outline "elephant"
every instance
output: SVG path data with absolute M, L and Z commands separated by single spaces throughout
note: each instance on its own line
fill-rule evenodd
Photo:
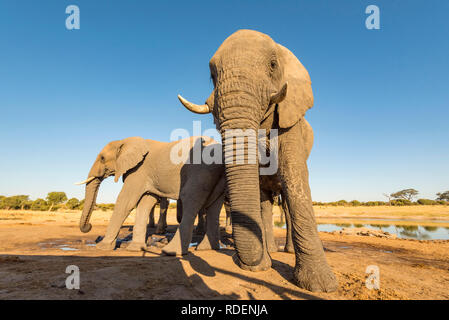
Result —
M 167 198 L 163 197 L 158 201 L 160 205 L 160 213 L 157 225 L 155 225 L 154 216 L 154 212 L 155 206 L 151 209 L 149 219 L 149 226 L 154 228 L 155 226 L 156 228 L 155 234 L 163 234 L 166 232 L 167 226 L 167 215 L 168 205 L 169 203 Z
M 262 217 L 265 227 L 267 247 L 269 252 L 276 252 L 278 248 L 274 240 L 272 215 L 273 205 L 275 198 L 281 199 L 278 202 L 281 213 L 281 216 L 284 215 L 286 220 L 286 230 L 287 228 L 284 250 L 285 252 L 294 253 L 294 250 L 292 236 L 292 229 L 290 216 L 287 204 L 284 200 L 285 196 L 283 195 L 282 185 L 278 175 L 260 175 L 259 180 L 260 186 L 261 208 Z M 306 154 L 305 155 L 307 160 L 309 156 L 313 145 L 314 136 L 313 138 L 313 130 L 309 123 L 304 119 L 303 125 L 302 136 Z
M 115 248 L 116 239 L 122 224 L 133 209 L 137 207 L 136 220 L 133 233 L 133 240 L 126 249 L 136 251 L 146 250 L 145 237 L 149 213 L 160 198 L 178 199 L 182 202 L 183 214 L 180 224 L 173 238 L 162 250 L 166 255 L 179 255 L 187 253 L 192 238 L 193 226 L 197 212 L 204 208 L 207 212 L 207 223 L 206 234 L 196 250 L 219 249 L 219 215 L 223 200 L 225 187 L 224 168 L 222 164 L 207 164 L 202 160 L 198 163 L 192 162 L 195 150 L 206 152 L 213 154 L 215 149 L 221 150 L 220 144 L 208 137 L 192 137 L 169 143 L 135 137 L 114 141 L 106 145 L 98 155 L 88 175 L 88 179 L 78 184 L 86 184 L 85 191 L 85 203 L 80 221 L 80 230 L 85 233 L 90 231 L 92 227 L 89 221 L 96 199 L 100 184 L 105 178 L 114 175 L 116 183 L 122 175 L 123 186 L 120 192 L 104 238 L 97 245 L 98 249 L 111 250 Z
M 271 266 L 271 258 L 267 249 L 260 206 L 260 189 L 258 181 L 261 169 L 260 159 L 241 163 L 240 158 L 235 155 L 236 151 L 244 150 L 244 159 L 248 159 L 260 139 L 257 133 L 264 129 L 265 137 L 271 137 L 270 129 L 276 129 L 278 133 L 276 163 L 278 176 L 282 186 L 282 194 L 290 215 L 295 259 L 293 278 L 296 285 L 310 291 L 318 291 L 331 292 L 337 289 L 338 283 L 326 259 L 323 246 L 318 234 L 312 203 L 307 162 L 307 147 L 304 142 L 308 125 L 304 117 L 307 110 L 313 106 L 313 95 L 310 77 L 306 69 L 290 50 L 275 41 L 267 35 L 254 30 L 239 30 L 227 38 L 219 47 L 209 62 L 210 74 L 213 84 L 212 92 L 203 105 L 193 104 L 178 94 L 179 101 L 190 111 L 200 114 L 212 113 L 217 129 L 221 133 L 223 153 L 229 152 L 229 157 L 225 156 L 225 173 L 231 205 L 232 228 L 237 255 L 236 263 L 243 269 L 254 271 L 268 270 Z M 256 132 L 254 139 L 233 139 L 249 132 Z

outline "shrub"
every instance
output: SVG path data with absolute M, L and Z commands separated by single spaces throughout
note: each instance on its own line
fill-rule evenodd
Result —
M 350 205 L 355 206 L 360 206 L 361 204 L 362 203 L 356 200 L 354 200 L 350 202 Z
M 104 211 L 114 210 L 115 204 L 97 204 L 96 207 L 101 210 Z
M 433 205 L 437 204 L 437 201 L 428 199 L 418 199 L 417 202 L 418 204 L 423 205 Z
M 44 199 L 39 198 L 32 202 L 31 206 L 31 210 L 40 211 L 46 211 L 49 209 L 49 205 L 48 204 Z
M 24 209 L 25 205 L 29 204 L 29 196 L 27 195 L 15 195 L 17 196 L 6 197 L 2 197 L 1 202 L 2 208 L 9 210 L 11 209 L 13 210 Z
M 286 224 L 280 221 L 275 221 L 274 224 L 276 227 L 282 228 L 282 227 Z
M 73 210 L 78 208 L 80 204 L 80 201 L 76 198 L 72 198 L 67 201 L 66 206 L 67 208 Z
M 170 202 L 169 204 L 169 208 L 174 209 L 177 207 L 177 202 Z
M 78 207 L 79 210 L 83 210 L 85 201 L 85 199 L 82 199 L 79 204 Z
M 414 204 L 409 200 L 405 199 L 396 199 L 394 200 L 393 200 L 389 203 L 393 206 L 409 206 Z

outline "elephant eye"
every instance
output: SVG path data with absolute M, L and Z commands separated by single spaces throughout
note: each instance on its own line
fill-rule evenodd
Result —
M 272 69 L 275 69 L 277 65 L 276 61 L 272 60 L 270 65 Z
M 105 161 L 105 159 L 103 155 L 100 157 L 100 161 L 103 162 Z

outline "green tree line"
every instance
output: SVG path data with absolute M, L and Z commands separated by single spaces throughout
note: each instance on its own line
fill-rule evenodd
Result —
M 82 210 L 84 205 L 84 199 L 80 200 L 76 198 L 68 198 L 65 192 L 58 192 L 49 192 L 45 199 L 39 198 L 35 200 L 30 200 L 30 196 L 26 195 L 4 196 L 0 195 L 0 209 L 7 210 L 22 210 L 45 211 L 56 211 L 60 209 L 78 210 Z M 114 204 L 96 204 L 96 208 L 105 211 L 114 209 Z
M 49 192 L 45 199 L 39 198 L 31 201 L 28 195 L 4 196 L 0 195 L 0 209 L 7 210 L 22 210 L 45 211 L 56 211 L 60 209 L 78 210 L 82 210 L 84 205 L 84 199 L 80 200 L 76 198 L 68 198 L 65 192 Z M 415 201 L 419 193 L 416 189 L 405 189 L 400 191 L 389 194 L 383 194 L 389 201 L 371 201 L 363 202 L 355 200 L 350 201 L 342 200 L 331 202 L 313 202 L 314 205 L 319 206 L 397 206 L 424 205 L 449 205 L 449 190 L 444 192 L 437 193 L 435 199 L 426 199 L 420 198 Z M 96 204 L 96 209 L 106 211 L 114 209 L 114 204 Z M 170 208 L 176 208 L 176 202 L 171 202 L 169 205 Z
M 415 201 L 419 194 L 419 192 L 412 188 L 402 190 L 389 194 L 383 194 L 389 201 L 372 201 L 362 202 L 355 200 L 350 201 L 342 200 L 337 201 L 333 202 L 314 202 L 313 204 L 317 206 L 385 206 L 399 206 L 422 205 L 449 205 L 449 191 L 442 192 L 436 194 L 436 199 L 428 199 L 420 198 Z

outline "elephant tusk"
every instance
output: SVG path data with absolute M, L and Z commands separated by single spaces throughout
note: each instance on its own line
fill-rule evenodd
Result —
M 182 97 L 183 96 L 178 95 L 178 98 L 183 105 L 189 110 L 195 113 L 202 114 L 206 114 L 212 112 L 207 104 L 201 105 L 194 104 L 188 101 Z
M 288 82 L 286 82 L 283 86 L 280 91 L 271 95 L 270 100 L 270 104 L 277 104 L 281 102 L 285 99 L 287 92 Z
M 94 177 L 90 177 L 84 181 L 75 183 L 75 185 L 81 185 L 86 184 L 90 182 L 96 178 Z

